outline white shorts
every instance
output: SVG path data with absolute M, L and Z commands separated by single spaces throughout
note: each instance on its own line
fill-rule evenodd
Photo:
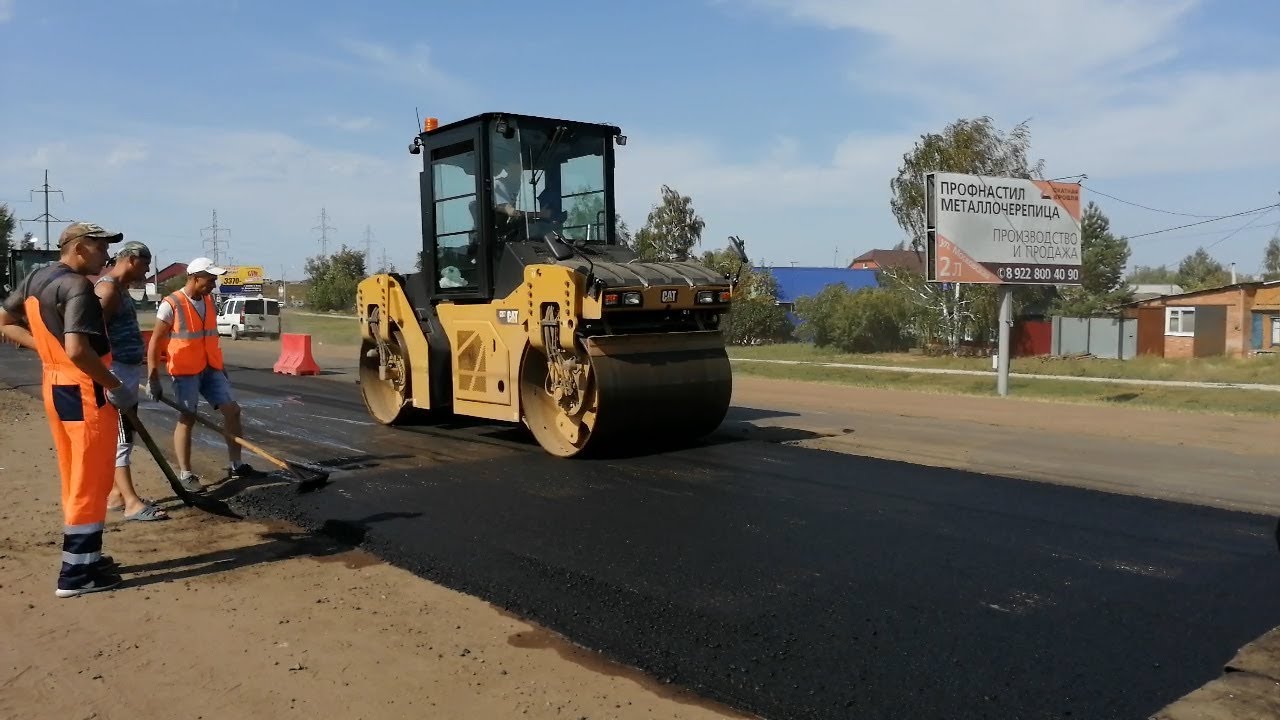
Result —
M 130 467 L 130 457 L 133 446 L 133 430 L 125 421 L 123 412 L 120 416 L 118 432 L 118 441 L 116 455 L 115 467 Z M 135 390 L 142 384 L 146 371 L 146 366 L 121 363 L 112 361 L 110 370 L 120 379 L 123 384 L 132 386 Z

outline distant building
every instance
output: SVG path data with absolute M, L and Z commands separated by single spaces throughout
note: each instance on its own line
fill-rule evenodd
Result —
M 924 254 L 911 250 L 894 250 L 874 249 L 854 258 L 849 265 L 849 269 L 868 270 L 892 269 L 897 268 L 920 274 L 924 274 Z
M 1174 284 L 1132 284 L 1128 287 L 1134 292 L 1134 300 L 1145 300 L 1170 295 L 1175 295 L 1182 294 L 1184 291 L 1181 286 Z
M 878 286 L 876 272 L 871 270 L 823 267 L 804 267 L 781 266 L 777 267 L 756 267 L 753 271 L 770 273 L 778 284 L 778 304 L 785 308 L 792 322 L 797 324 L 798 320 L 793 314 L 795 303 L 799 299 L 816 295 L 829 285 L 843 284 L 851 290 Z
M 1280 352 L 1280 281 L 1237 283 L 1220 287 L 1136 300 L 1125 306 L 1124 316 L 1137 318 L 1137 354 L 1176 358 L 1222 356 L 1242 357 Z

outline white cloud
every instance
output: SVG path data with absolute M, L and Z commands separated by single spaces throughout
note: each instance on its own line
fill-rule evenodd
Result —
M 800 160 L 795 139 L 781 138 L 752 157 L 741 158 L 741 151 L 730 152 L 698 138 L 664 138 L 633 129 L 627 147 L 619 150 L 617 164 L 618 208 L 631 228 L 638 229 L 659 197 L 659 189 L 664 183 L 693 199 L 696 210 L 709 222 L 704 233 L 704 249 L 722 247 L 728 234 L 740 234 L 755 250 L 775 259 L 812 257 L 813 247 L 820 247 L 822 256 L 828 257 L 833 243 L 868 242 L 897 243 L 900 233 L 890 218 L 871 225 L 866 219 L 881 213 L 889 201 L 887 179 L 895 173 L 904 148 L 909 148 L 915 138 L 905 134 L 850 134 L 841 142 L 822 153 L 823 160 Z M 819 237 L 812 228 L 830 227 L 833 221 L 841 227 L 836 233 Z
M 472 94 L 469 86 L 458 77 L 444 70 L 433 61 L 430 47 L 420 42 L 403 51 L 387 45 L 357 39 L 344 39 L 338 43 L 359 70 L 366 72 L 386 82 L 441 94 L 453 101 L 466 100 Z
M 15 0 L 0 0 L 0 24 L 12 20 Z
M 107 155 L 105 160 L 106 166 L 116 167 L 139 162 L 145 160 L 148 156 L 147 146 L 143 143 L 136 141 L 118 142 Z
M 1058 92 L 1061 82 L 1075 83 L 1088 74 L 1124 75 L 1167 59 L 1177 51 L 1166 43 L 1169 36 L 1197 3 L 1193 0 L 1077 0 L 1071 3 L 1030 3 L 1023 0 L 989 0 L 977 6 L 959 6 L 947 0 L 749 0 L 755 4 L 828 29 L 854 31 L 871 38 L 876 43 L 867 60 L 873 69 L 868 76 L 914 77 L 925 84 L 980 85 L 996 81 L 1008 92 Z
M 342 243 L 359 247 L 365 225 L 372 225 L 387 255 L 400 266 L 412 260 L 420 246 L 418 179 L 419 159 L 405 153 L 380 157 L 311 144 L 281 132 L 235 131 L 204 127 L 148 128 L 144 139 L 88 135 L 78 139 L 74 149 L 65 142 L 0 141 L 0 166 L 12 168 L 11 177 L 40 177 L 47 167 L 52 184 L 64 190 L 66 199 L 54 199 L 62 208 L 51 212 L 59 217 L 88 217 L 163 248 L 170 258 L 197 255 L 201 250 L 199 229 L 208 225 L 211 209 L 218 209 L 219 222 L 231 228 L 231 255 L 239 262 L 257 261 L 274 269 L 285 263 L 300 272 L 305 258 L 318 253 L 317 234 L 312 229 L 323 205 L 339 230 L 330 239 L 331 249 Z M 86 156 L 78 148 L 111 148 L 97 155 Z
M 334 115 L 329 115 L 319 120 L 320 125 L 347 132 L 360 132 L 372 129 L 375 125 L 374 118 L 367 116 L 348 118 L 341 117 Z
M 1233 66 L 1220 57 L 1211 63 L 1188 53 L 1212 18 L 1202 16 L 1199 0 L 1078 0 L 1072 3 L 1028 3 L 1023 0 L 990 0 L 978 10 L 939 0 L 749 0 L 748 5 L 791 22 L 847 35 L 849 48 L 843 76 L 852 90 L 864 92 L 857 103 L 907 100 L 906 109 L 890 103 L 893 112 L 908 115 L 913 126 L 903 130 L 935 131 L 959 117 L 992 116 L 1002 128 L 1030 119 L 1033 157 L 1043 157 L 1051 174 L 1085 173 L 1137 201 L 1168 207 L 1178 196 L 1215 211 L 1231 212 L 1275 199 L 1250 179 L 1280 162 L 1280 143 L 1275 143 L 1273 118 L 1280 114 L 1280 61 Z M 872 207 L 865 226 L 890 228 L 886 182 L 915 138 L 861 138 L 854 133 L 843 149 L 864 156 L 846 165 L 875 167 L 869 204 L 852 197 L 845 207 Z M 808 196 L 826 198 L 825 184 L 845 181 L 855 194 L 868 185 L 798 163 L 772 172 L 777 177 L 812 183 Z M 1160 217 L 1131 215 L 1129 207 L 1117 206 L 1114 227 L 1147 230 L 1160 226 Z M 840 213 L 841 205 L 830 203 L 827 213 Z

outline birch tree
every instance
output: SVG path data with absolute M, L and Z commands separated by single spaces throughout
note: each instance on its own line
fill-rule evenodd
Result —
M 897 175 L 890 182 L 892 213 L 907 236 L 911 249 L 923 253 L 926 240 L 926 214 L 925 175 L 930 172 L 951 172 L 1002 177 L 1043 178 L 1044 160 L 1029 161 L 1030 129 L 1025 120 L 1006 132 L 997 129 L 989 116 L 973 119 L 959 119 L 946 126 L 941 132 L 922 135 L 910 152 L 905 153 Z M 990 331 L 996 319 L 994 287 L 927 283 L 922 275 L 900 271 L 885 271 L 890 281 L 913 298 L 921 312 L 916 315 L 919 330 L 927 330 L 924 337 L 943 337 L 954 350 L 967 335 L 979 336 Z

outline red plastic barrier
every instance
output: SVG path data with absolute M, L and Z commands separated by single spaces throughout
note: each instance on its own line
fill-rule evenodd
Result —
M 307 334 L 300 334 L 282 333 L 281 338 L 281 355 L 272 370 L 276 373 L 294 375 L 319 375 L 321 370 L 312 355 L 311 346 L 311 336 Z

